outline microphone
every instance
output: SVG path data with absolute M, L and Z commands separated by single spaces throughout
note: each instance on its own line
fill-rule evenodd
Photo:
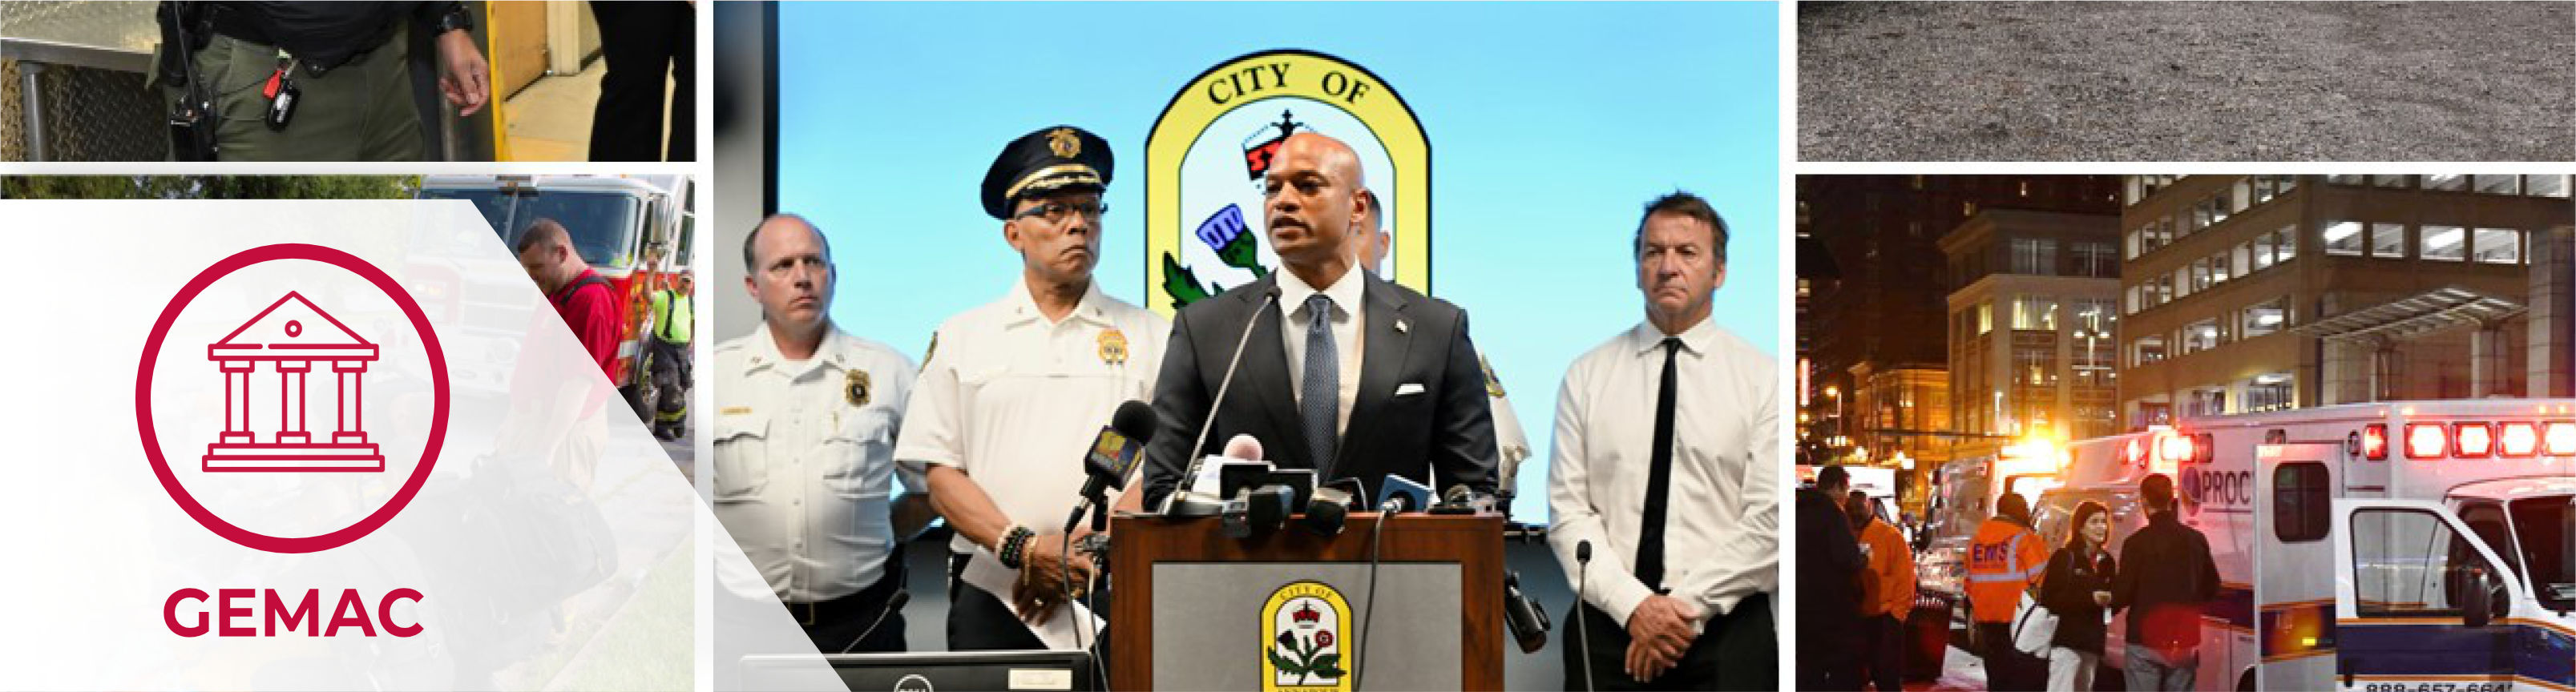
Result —
M 1545 647 L 1548 632 L 1552 625 L 1542 606 L 1533 598 L 1525 594 L 1521 588 L 1516 571 L 1507 571 L 1505 578 L 1505 615 L 1507 624 L 1521 650 L 1525 653 L 1535 653 Z
M 1575 594 L 1577 609 L 1573 616 L 1577 619 L 1578 637 L 1582 650 L 1583 668 L 1587 692 L 1594 690 L 1594 684 L 1588 633 L 1588 614 L 1581 611 L 1585 607 L 1583 593 L 1588 584 L 1588 563 L 1592 556 L 1592 543 L 1588 540 L 1581 540 L 1576 547 L 1575 556 L 1578 563 L 1578 583 Z
M 1180 498 L 1185 494 L 1198 495 L 1188 490 L 1189 485 L 1198 477 L 1204 459 L 1199 452 L 1212 429 L 1214 419 L 1224 401 L 1232 380 L 1238 371 L 1241 357 L 1249 341 L 1249 336 L 1264 314 L 1280 300 L 1281 290 L 1274 281 L 1264 290 L 1262 303 L 1246 322 L 1228 362 L 1228 366 L 1202 423 L 1201 429 L 1186 452 L 1191 459 L 1177 481 L 1179 485 L 1165 497 L 1160 513 L 1170 516 L 1179 508 L 1178 516 L 1203 516 L 1222 509 L 1222 501 L 1199 497 L 1185 506 Z
M 1432 494 L 1429 487 L 1400 475 L 1390 474 L 1383 478 L 1377 500 L 1377 504 L 1381 512 L 1389 515 L 1407 512 L 1419 512 L 1428 508 Z
M 1430 509 L 1429 513 L 1439 515 L 1468 515 L 1492 511 L 1495 501 L 1492 495 L 1476 491 L 1462 484 L 1451 485 L 1443 494 L 1441 502 Z
M 1123 489 L 1128 475 L 1138 463 L 1144 446 L 1157 433 L 1157 419 L 1150 405 L 1140 401 L 1130 400 L 1121 404 L 1114 413 L 1111 424 L 1102 428 L 1083 459 L 1089 477 L 1079 493 L 1086 501 L 1076 506 L 1063 531 L 1069 535 L 1079 526 L 1084 516 L 1094 507 L 1102 508 L 1096 515 L 1094 530 L 1105 530 L 1107 500 L 1106 490 Z
M 1337 536 L 1344 528 L 1357 492 L 1357 480 L 1345 478 L 1316 489 L 1304 514 L 1299 520 L 1300 525 L 1312 532 L 1325 537 Z
M 1229 439 L 1223 451 L 1223 456 L 1232 459 L 1251 461 L 1265 461 L 1263 446 L 1258 439 L 1251 435 L 1239 433 Z

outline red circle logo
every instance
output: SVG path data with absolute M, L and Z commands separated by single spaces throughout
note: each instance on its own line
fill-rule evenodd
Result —
M 184 285 L 160 314 L 147 339 L 138 369 L 135 394 L 138 432 L 157 480 L 187 514 L 211 531 L 240 545 L 268 552 L 297 554 L 323 551 L 353 542 L 380 528 L 409 503 L 426 482 L 443 442 L 450 401 L 446 362 L 438 339 L 419 304 L 391 277 L 365 261 L 338 249 L 308 244 L 278 244 L 249 249 L 230 256 L 205 269 Z M 332 265 L 364 279 L 393 301 L 416 331 L 427 359 L 433 394 L 429 425 L 419 461 L 403 484 L 382 506 L 348 526 L 316 535 L 299 537 L 269 535 L 246 529 L 213 513 L 177 479 L 162 449 L 150 406 L 156 363 L 165 339 L 179 315 L 211 284 L 241 269 L 274 260 L 307 260 Z M 314 332 L 301 323 L 291 323 L 290 337 Z

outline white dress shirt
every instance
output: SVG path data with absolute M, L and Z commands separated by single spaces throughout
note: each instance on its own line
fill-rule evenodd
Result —
M 1150 401 L 1171 328 L 1165 317 L 1104 295 L 1097 279 L 1064 319 L 1051 323 L 1037 307 L 1024 282 L 1016 282 L 1005 296 L 952 317 L 938 328 L 894 455 L 907 470 L 926 474 L 929 465 L 951 466 L 965 472 L 1011 522 L 1044 534 L 1058 533 L 1088 475 L 1080 460 L 1123 401 Z M 992 560 L 990 553 L 959 534 L 952 540 L 951 550 Z
M 1309 296 L 1321 292 L 1333 301 L 1334 306 L 1328 322 L 1337 352 L 1338 393 L 1336 435 L 1346 430 L 1359 388 L 1364 318 L 1365 286 L 1361 270 L 1352 267 L 1330 286 L 1319 291 L 1292 272 L 1283 267 L 1273 272 L 1281 291 L 1282 329 L 1292 394 L 1302 404 L 1305 352 L 1309 329 L 1310 311 L 1306 304 Z M 1264 441 L 1265 447 L 1280 443 L 1276 441 Z M 1319 468 L 1327 461 L 1315 460 Z
M 1674 444 L 1665 525 L 1665 583 L 1672 596 L 1698 607 L 1701 623 L 1732 609 L 1743 597 L 1774 590 L 1778 557 L 1777 476 L 1779 410 L 1776 360 L 1705 319 L 1680 334 L 1683 346 L 1675 355 L 1676 375 Z M 1552 524 L 1547 536 L 1572 584 L 1578 577 L 1575 545 L 1588 539 L 1594 546 L 1583 598 L 1624 625 L 1635 607 L 1653 593 L 1632 571 L 1648 488 L 1655 411 L 1665 354 L 1662 331 L 1646 322 L 1583 354 L 1570 368 L 1559 395 L 1549 489 Z
M 812 358 L 792 361 L 780 354 L 766 324 L 746 336 L 725 342 L 716 348 L 713 397 L 719 411 L 714 423 L 713 510 L 774 594 L 790 603 L 829 601 L 856 593 L 880 580 L 893 540 L 890 512 L 892 485 L 898 475 L 891 453 L 916 373 L 909 360 L 892 349 L 830 327 Z M 724 574 L 718 577 L 737 595 L 756 596 L 762 586 L 748 575 Z M 919 474 L 905 473 L 900 477 L 909 492 L 927 490 Z

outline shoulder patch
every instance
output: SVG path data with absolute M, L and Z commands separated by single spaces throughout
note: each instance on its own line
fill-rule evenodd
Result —
M 1480 366 L 1484 372 L 1487 389 L 1490 397 L 1497 399 L 1505 398 L 1506 394 L 1487 358 L 1479 352 L 1478 357 Z

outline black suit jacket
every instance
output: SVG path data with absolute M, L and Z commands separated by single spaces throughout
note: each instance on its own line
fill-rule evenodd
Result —
M 1363 275 L 1365 335 L 1358 392 L 1332 468 L 1333 478 L 1358 478 L 1371 499 L 1386 474 L 1402 475 L 1441 492 L 1460 484 L 1487 494 L 1496 490 L 1496 446 L 1483 372 L 1470 341 L 1465 313 L 1456 307 L 1370 275 Z M 1268 461 L 1283 469 L 1318 468 L 1304 438 L 1283 341 L 1284 304 L 1262 309 L 1278 280 L 1272 275 L 1187 306 L 1176 315 L 1153 399 L 1160 427 L 1147 448 L 1146 501 L 1153 508 L 1182 481 L 1179 477 L 1193 457 L 1220 453 L 1226 441 L 1237 434 L 1250 434 L 1261 442 Z M 1235 378 L 1200 449 L 1191 450 L 1243 331 L 1256 314 Z M 1421 391 L 1395 396 L 1405 385 L 1418 385 Z

